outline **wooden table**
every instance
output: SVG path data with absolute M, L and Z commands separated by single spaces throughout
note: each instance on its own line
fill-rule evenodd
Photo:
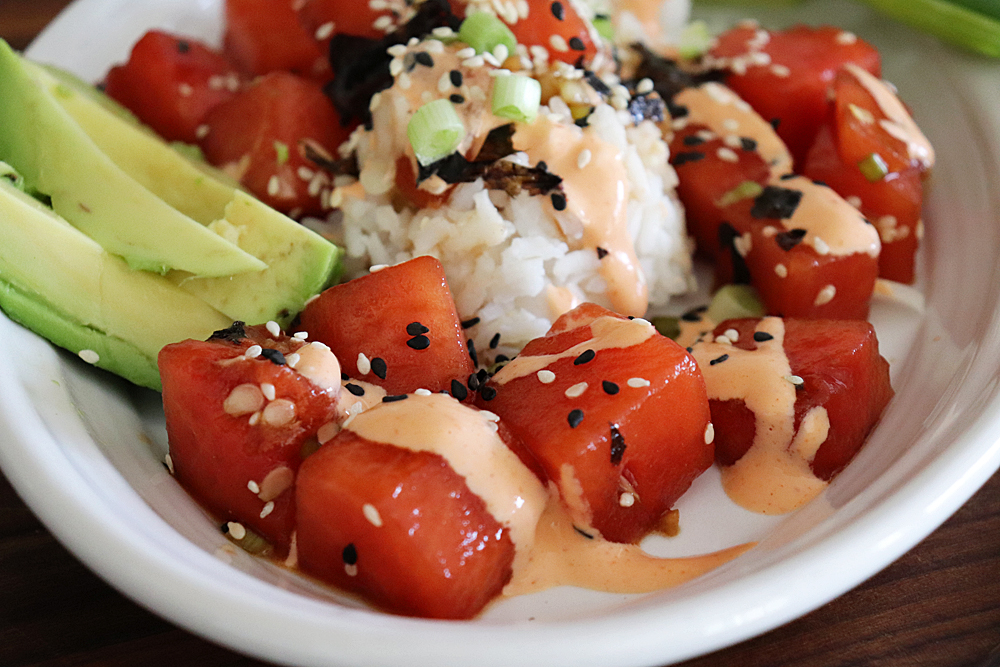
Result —
M 684 667 L 830 667 L 844 665 L 871 667 L 980 667 L 1000 640 L 1000 473 L 943 526 L 893 565 L 849 593 L 799 620 L 731 648 L 684 663 Z M 0 664 L 9 667 L 159 667 L 260 667 L 265 665 L 202 640 L 145 611 L 103 583 L 61 547 L 17 497 L 6 480 L 0 477 Z M 69 0 L 0 0 L 0 36 L 22 49 Z

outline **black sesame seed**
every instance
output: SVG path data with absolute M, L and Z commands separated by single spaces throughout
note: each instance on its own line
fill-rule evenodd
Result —
M 775 240 L 779 247 L 787 252 L 791 250 L 802 241 L 807 233 L 805 229 L 798 228 L 781 232 L 775 235 Z
M 578 36 L 574 36 L 567 42 L 570 48 L 575 51 L 585 51 L 586 47 L 582 40 Z
M 758 343 L 765 342 L 772 340 L 774 337 L 770 334 L 766 332 L 755 332 L 753 335 L 753 340 Z
M 558 211 L 562 211 L 566 209 L 567 205 L 567 201 L 565 195 L 561 193 L 554 193 L 550 196 L 553 207 Z
M 815 179 L 812 181 L 815 185 L 823 187 L 827 187 L 827 183 L 821 180 L 817 180 Z
M 480 385 L 480 381 L 478 376 L 476 373 L 472 373 L 467 380 L 468 388 L 473 391 L 478 391 Z
M 590 114 L 583 116 L 574 120 L 574 124 L 578 127 L 583 128 L 587 128 L 589 125 L 589 120 Z
M 778 129 L 781 123 L 781 119 L 779 118 L 774 118 L 770 120 L 770 123 L 773 129 L 776 130 Z
M 228 534 L 229 532 L 229 527 L 228 522 L 223 524 L 220 527 L 221 532 L 224 534 Z
M 460 87 L 463 82 L 463 75 L 461 71 L 457 70 L 452 70 L 449 74 L 450 81 L 454 87 Z
M 380 379 L 385 380 L 387 372 L 387 365 L 384 359 L 375 356 L 370 363 L 372 372 Z
M 487 381 L 490 376 L 488 371 L 484 368 L 485 369 L 479 369 L 476 374 L 478 380 L 481 385 Z
M 697 309 L 690 310 L 681 315 L 681 320 L 687 322 L 700 322 L 702 319 L 702 315 L 706 310 L 703 308 L 695 308 Z
M 490 386 L 483 386 L 481 389 L 480 394 L 485 401 L 491 401 L 496 397 L 497 393 L 496 389 Z
M 626 443 L 617 426 L 613 424 L 610 426 L 611 464 L 615 466 L 619 465 L 622 461 L 626 447 Z
M 351 379 L 349 375 L 343 372 L 341 372 L 341 380 L 343 381 L 347 381 Z
M 176 44 L 177 51 L 180 53 L 188 53 L 190 50 L 190 43 L 186 41 L 182 40 L 178 40 Z
M 666 103 L 668 111 L 673 119 L 688 117 L 690 110 L 685 106 L 676 104 L 668 100 Z
M 489 343 L 489 347 L 491 350 L 495 350 L 499 344 L 501 334 L 498 331 L 491 339 Z
M 710 365 L 714 366 L 715 365 L 724 362 L 729 358 L 729 354 L 724 354 L 710 361 Z
M 494 359 L 494 363 L 497 364 L 509 361 L 511 359 L 510 358 L 503 354 L 497 354 Z
M 615 395 L 620 392 L 620 387 L 616 383 L 606 380 L 602 382 L 602 388 L 606 394 L 611 395 Z
M 261 356 L 272 362 L 276 365 L 285 365 L 286 361 L 284 356 L 280 351 L 273 349 L 266 348 L 261 351 Z
M 358 558 L 357 550 L 354 544 L 350 543 L 343 549 L 342 554 L 343 562 L 347 565 L 356 565 Z
M 417 52 L 415 55 L 415 61 L 419 64 L 429 68 L 432 68 L 434 65 L 434 61 L 430 53 L 424 52 Z
M 692 349 L 694 348 L 689 346 L 685 348 L 687 353 L 691 354 L 694 350 Z
M 579 355 L 574 361 L 574 365 L 580 365 L 585 364 L 593 360 L 596 356 L 596 352 L 592 349 L 588 349 Z
M 609 254 L 609 251 L 602 247 L 596 247 L 596 252 L 599 260 L 601 260 Z
M 751 138 L 745 137 L 741 137 L 740 142 L 742 149 L 746 151 L 753 151 L 757 149 L 757 142 Z
M 582 421 L 584 417 L 583 411 L 579 409 L 573 409 L 568 415 L 567 420 L 571 428 L 576 428 Z
M 409 396 L 406 394 L 402 394 L 398 395 L 387 395 L 382 398 L 382 403 L 390 403 L 404 400 Z
M 365 389 L 357 384 L 349 383 L 344 386 L 351 394 L 355 396 L 360 397 L 365 395 Z
M 688 146 L 695 146 L 700 145 L 705 143 L 705 141 L 702 137 L 695 135 L 689 135 L 684 137 L 682 141 L 683 145 Z
M 406 345 L 415 350 L 424 350 L 428 348 L 430 344 L 430 341 L 428 337 L 424 335 L 418 335 L 408 340 Z
M 676 166 L 680 166 L 686 163 L 700 161 L 706 157 L 705 153 L 697 151 L 678 152 L 673 158 L 672 163 Z
M 429 329 L 420 322 L 412 322 L 406 326 L 406 333 L 411 336 L 416 336 L 428 333 Z
M 462 104 L 465 102 L 465 98 L 461 95 L 457 94 L 453 94 L 449 96 L 449 100 L 454 104 Z
M 573 527 L 576 532 L 582 536 L 588 539 L 594 539 L 594 536 L 586 532 L 582 529 L 574 525 Z
M 450 386 L 451 390 L 451 395 L 459 401 L 464 401 L 468 396 L 468 391 L 465 385 L 456 379 L 453 379 Z
M 791 172 L 789 173 L 783 174 L 778 178 L 783 181 L 792 179 L 797 177 L 797 174 Z
M 536 166 L 537 169 L 541 171 L 547 171 L 548 167 L 547 163 L 544 161 L 539 161 Z
M 557 1 L 551 3 L 551 11 L 554 17 L 559 21 L 563 21 L 565 17 L 565 10 L 563 4 Z
M 478 357 L 474 342 L 472 339 L 467 339 L 467 346 L 468 352 L 474 366 L 478 367 L 479 363 L 478 361 Z
M 461 322 L 461 326 L 464 330 L 472 327 L 476 325 L 481 321 L 479 317 L 475 317 Z

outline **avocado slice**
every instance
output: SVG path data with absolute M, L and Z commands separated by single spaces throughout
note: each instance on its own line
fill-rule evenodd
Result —
M 114 101 L 72 75 L 25 61 L 24 65 L 36 79 L 42 81 L 59 104 L 107 156 L 130 177 L 167 203 L 268 265 L 263 271 L 223 277 L 206 277 L 183 271 L 172 271 L 167 274 L 170 280 L 232 318 L 251 323 L 261 323 L 274 319 L 284 326 L 301 310 L 306 299 L 321 291 L 339 277 L 341 250 L 319 235 L 243 192 L 237 183 L 218 169 L 190 160 L 138 122 Z
M 70 351 L 92 350 L 100 357 L 96 364 L 141 385 L 159 390 L 160 384 L 156 363 L 158 352 L 164 345 L 190 338 L 205 340 L 213 332 L 231 325 L 231 319 L 161 276 L 131 269 L 122 259 L 103 250 L 101 246 L 16 186 L 12 178 L 0 178 L 0 297 L 0 306 L 15 320 Z
M 158 272 L 176 269 L 207 276 L 224 276 L 264 270 L 267 265 L 179 211 L 131 177 L 97 146 L 52 95 L 51 82 L 56 81 L 38 67 L 29 67 L 4 41 L 0 41 L 0 159 L 9 163 L 23 176 L 28 187 L 48 195 L 56 212 L 112 253 L 121 256 L 134 268 Z

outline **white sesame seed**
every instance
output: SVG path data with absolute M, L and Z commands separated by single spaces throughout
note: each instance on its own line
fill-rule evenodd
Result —
M 259 515 L 261 519 L 266 518 L 269 514 L 273 512 L 275 506 L 273 501 L 268 501 L 263 507 Z
M 80 359 L 89 364 L 97 364 L 100 360 L 100 356 L 96 351 L 88 349 L 84 349 L 79 352 L 78 355 Z
M 251 346 L 244 352 L 244 356 L 248 359 L 252 359 L 256 358 L 260 356 L 262 352 L 262 347 L 256 344 Z
M 714 440 L 715 435 L 714 426 L 713 422 L 709 422 L 706 427 L 704 434 L 704 440 L 705 444 L 711 444 Z
M 174 472 L 174 467 L 171 455 L 167 453 L 164 458 L 164 462 L 168 470 L 169 474 L 173 475 L 175 471 Z
M 632 507 L 635 503 L 635 497 L 633 493 L 625 492 L 620 495 L 619 500 L 619 505 L 622 507 Z
M 235 386 L 223 401 L 223 410 L 227 415 L 234 416 L 240 416 L 254 413 L 262 408 L 264 404 L 264 396 L 259 387 L 253 384 L 247 383 Z
M 210 126 L 206 124 L 201 124 L 196 128 L 195 133 L 196 138 L 200 140 L 206 138 L 210 131 Z
M 637 85 L 636 90 L 638 94 L 643 95 L 650 93 L 654 90 L 654 85 L 651 79 L 647 78 L 643 78 Z
M 560 35 L 554 34 L 550 36 L 549 43 L 554 50 L 558 52 L 565 52 L 569 51 L 569 47 L 565 39 Z
M 390 63 L 389 67 L 389 71 L 390 75 L 394 78 L 398 76 L 402 73 L 404 68 L 404 64 L 403 59 L 398 57 L 393 59 Z
M 739 339 L 739 333 L 736 329 L 730 328 L 725 331 L 724 334 L 732 343 L 736 343 Z
M 260 391 L 264 397 L 271 401 L 275 400 L 276 394 L 276 390 L 273 384 L 269 383 L 260 383 Z
M 382 15 L 373 22 L 373 27 L 377 30 L 385 32 L 391 32 L 393 25 L 393 19 L 391 15 Z
M 787 66 L 779 64 L 771 64 L 770 71 L 776 76 L 783 78 L 790 76 L 791 72 Z
M 428 396 L 432 395 L 432 392 L 425 388 L 419 388 L 414 391 L 415 396 L 416 395 L 421 396 Z
M 626 384 L 630 387 L 634 388 L 638 388 L 649 387 L 651 384 L 649 380 L 643 378 L 637 377 L 633 377 L 628 380 Z
M 493 51 L 493 55 L 501 64 L 508 59 L 509 55 L 509 50 L 507 46 L 503 44 L 498 44 Z
M 544 384 L 550 384 L 555 380 L 556 376 L 552 371 L 543 369 L 537 372 L 537 376 L 540 382 Z
M 438 81 L 437 88 L 439 93 L 445 93 L 452 88 L 452 84 L 450 74 L 450 72 L 444 72 L 441 76 Z
M 254 426 L 258 424 L 260 420 L 261 416 L 261 412 L 257 411 L 252 414 L 248 421 L 249 426 Z
M 301 359 L 300 355 L 297 353 L 292 353 L 285 356 L 286 365 L 294 369 L 298 364 Z
M 456 55 L 459 59 L 464 60 L 476 56 L 476 51 L 473 47 L 468 47 L 457 51 Z
M 788 270 L 786 265 L 780 263 L 775 265 L 774 270 L 776 275 L 781 278 L 786 278 L 788 274 Z
M 848 45 L 853 44 L 857 42 L 857 36 L 851 32 L 845 31 L 841 31 L 836 38 L 837 43 L 844 45 Z
M 335 421 L 331 421 L 320 427 L 317 432 L 317 439 L 320 445 L 325 444 L 334 438 L 341 430 L 339 425 Z
M 242 524 L 235 522 L 227 522 L 227 529 L 228 533 L 234 540 L 243 540 L 246 536 L 246 529 Z
M 820 255 L 826 255 L 830 253 L 830 248 L 828 244 L 819 237 L 814 237 L 812 244 L 816 252 Z
M 363 353 L 359 353 L 358 355 L 356 364 L 358 372 L 362 375 L 367 375 L 371 370 L 371 363 L 368 357 Z
M 353 577 L 357 576 L 358 569 L 356 564 L 350 565 L 345 563 L 345 572 L 348 576 Z
M 380 514 L 375 506 L 369 503 L 365 503 L 362 508 L 363 514 L 368 521 L 375 527 L 381 527 L 383 524 Z
M 272 175 L 268 181 L 267 188 L 267 195 L 274 197 L 278 195 L 280 191 L 280 181 L 277 175 Z
M 765 238 L 770 238 L 775 236 L 779 233 L 779 229 L 773 225 L 769 225 L 763 228 L 762 233 Z
M 817 306 L 823 305 L 829 303 L 836 296 L 836 288 L 834 285 L 830 284 L 821 289 L 816 298 L 814 304 Z
M 295 417 L 295 403 L 286 399 L 279 399 L 273 401 L 266 406 L 262 413 L 262 418 L 265 423 L 274 426 L 285 426 L 291 423 Z
M 438 27 L 432 30 L 432 35 L 439 38 L 448 38 L 453 37 L 455 33 L 451 28 L 446 26 Z
M 397 83 L 402 90 L 409 90 L 412 86 L 412 80 L 409 74 L 402 72 L 397 78 Z
M 265 326 L 267 330 L 271 335 L 276 337 L 281 335 L 281 329 L 277 322 L 273 321 L 268 321 Z
M 853 195 L 846 197 L 846 201 L 854 207 L 859 209 L 862 205 L 862 201 L 860 197 Z
M 585 148 L 578 154 L 577 159 L 577 164 L 578 168 L 582 169 L 586 167 L 590 162 L 592 158 L 592 154 L 591 150 Z
M 783 378 L 790 383 L 797 386 L 803 384 L 804 380 L 800 376 L 794 375 L 788 375 Z
M 303 340 L 303 341 L 307 340 L 309 335 L 307 331 L 300 331 L 295 333 L 294 333 L 292 337 L 299 340 Z
M 321 41 L 325 40 L 331 36 L 335 29 L 335 25 L 333 21 L 327 22 L 319 26 L 315 32 L 315 37 L 317 41 Z
M 727 147 L 720 147 L 717 151 L 717 156 L 722 160 L 726 162 L 735 163 L 739 161 L 738 155 L 731 149 Z
M 185 83 L 181 83 L 178 87 L 178 91 L 182 97 L 189 97 L 194 93 L 193 87 L 189 84 Z
M 248 490 L 255 494 L 260 493 L 260 488 L 257 482 L 253 480 L 249 480 L 247 484 Z
M 736 119 L 728 118 L 722 121 L 723 128 L 730 132 L 736 132 L 739 128 L 739 123 Z
M 565 392 L 565 396 L 568 398 L 576 398 L 582 395 L 587 390 L 588 386 L 588 382 L 580 382 L 568 388 Z
M 714 342 L 718 344 L 727 345 L 731 345 L 733 342 L 728 336 L 724 335 L 719 335 L 714 338 Z
M 466 68 L 471 69 L 481 68 L 485 64 L 485 60 L 483 56 L 478 55 L 469 58 L 462 61 L 462 66 Z

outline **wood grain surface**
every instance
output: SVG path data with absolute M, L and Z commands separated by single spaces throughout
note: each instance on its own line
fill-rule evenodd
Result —
M 862 585 L 799 620 L 741 644 L 683 663 L 683 667 L 768 667 L 790 665 L 797 667 L 979 667 L 991 662 L 991 652 L 1000 642 L 1000 473 L 992 478 L 956 515 L 904 557 Z M 56 542 L 15 494 L 6 480 L 0 477 L 0 667 L 261 667 L 267 664 L 202 640 L 145 611 L 102 582 Z M 67 0 L 0 0 L 0 36 L 21 49 L 67 4 Z

